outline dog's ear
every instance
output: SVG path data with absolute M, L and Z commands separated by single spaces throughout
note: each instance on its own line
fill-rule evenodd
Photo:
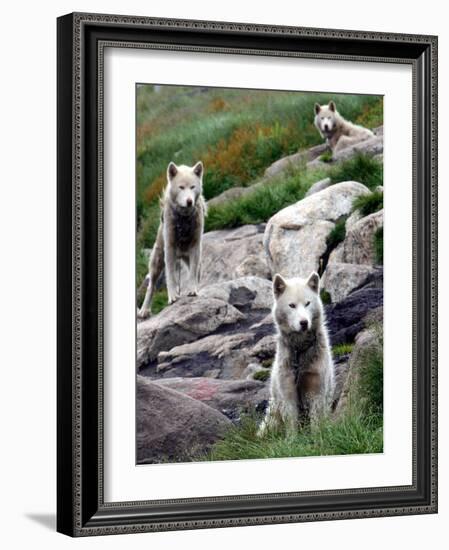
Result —
M 319 103 L 315 103 L 314 108 L 315 114 L 317 114 L 318 115 L 321 110 L 321 105 Z
M 274 277 L 273 282 L 273 291 L 276 298 L 277 298 L 281 295 L 282 295 L 286 288 L 287 284 L 286 282 L 280 274 L 276 274 Z
M 319 290 L 320 278 L 317 272 L 312 272 L 307 281 L 307 285 L 316 293 L 318 294 Z
M 193 168 L 193 171 L 196 176 L 200 178 L 202 177 L 204 169 L 202 161 L 198 161 Z
M 178 172 L 178 169 L 175 163 L 171 162 L 170 162 L 168 166 L 167 173 L 169 181 L 170 180 L 174 178 Z
M 337 111 L 336 110 L 336 107 L 335 102 L 331 100 L 328 105 L 329 109 L 333 112 Z

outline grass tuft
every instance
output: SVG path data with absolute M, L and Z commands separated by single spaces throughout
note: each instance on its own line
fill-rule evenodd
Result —
M 383 208 L 383 193 L 378 191 L 374 191 L 373 193 L 366 195 L 361 195 L 354 200 L 353 205 L 353 211 L 359 210 L 363 217 L 376 212 Z
M 359 153 L 352 158 L 337 164 L 331 170 L 329 175 L 332 183 L 336 183 L 344 181 L 356 181 L 363 184 L 371 190 L 378 186 L 383 184 L 383 164 L 370 156 Z
M 346 233 L 346 226 L 345 228 L 346 220 L 346 216 L 339 219 L 336 223 L 334 227 L 327 237 L 326 242 L 328 248 L 333 249 L 340 243 L 345 239 Z
M 332 302 L 330 293 L 327 290 L 323 289 L 320 292 L 320 297 L 323 304 L 323 305 L 327 305 L 331 303 Z
M 374 236 L 374 247 L 375 253 L 376 263 L 380 265 L 383 265 L 383 227 L 379 227 L 381 228 L 378 228 Z
M 164 288 L 155 292 L 153 296 L 152 304 L 151 309 L 153 314 L 156 314 L 163 310 L 168 304 L 168 297 L 167 290 Z
M 310 185 L 316 180 L 316 176 L 311 177 L 300 169 L 290 171 L 290 175 L 285 175 L 258 187 L 246 195 L 228 202 L 210 207 L 205 225 L 205 231 L 236 227 L 246 224 L 256 224 L 266 221 L 278 211 L 302 199 Z
M 255 380 L 262 381 L 264 382 L 268 380 L 270 376 L 270 370 L 266 369 L 262 370 L 260 370 L 254 373 L 253 378 Z
M 338 344 L 332 347 L 332 353 L 334 357 L 340 357 L 344 355 L 350 354 L 352 352 L 354 345 L 353 343 L 341 343 L 343 344 Z
M 331 162 L 333 158 L 333 154 L 331 150 L 323 152 L 319 158 L 322 162 Z

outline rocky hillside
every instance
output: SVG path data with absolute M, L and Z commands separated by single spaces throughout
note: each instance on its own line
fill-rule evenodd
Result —
M 243 413 L 263 412 L 267 403 L 269 374 L 275 351 L 274 327 L 271 312 L 272 303 L 271 278 L 277 271 L 286 276 L 305 276 L 315 269 L 322 277 L 322 294 L 337 373 L 335 409 L 340 412 L 345 407 L 347 379 L 354 377 L 351 356 L 358 355 L 371 339 L 367 337 L 367 319 L 382 321 L 383 291 L 383 269 L 379 252 L 379 236 L 383 226 L 383 209 L 366 213 L 366 204 L 381 200 L 382 187 L 372 191 L 361 181 L 344 181 L 334 184 L 328 178 L 315 182 L 303 199 L 279 211 L 266 223 L 210 232 L 204 235 L 202 279 L 198 297 L 184 297 L 147 320 L 139 322 L 137 330 L 137 459 L 139 463 L 188 460 L 208 450 L 231 426 L 239 423 Z M 266 170 L 265 179 L 286 172 L 292 163 L 325 164 L 319 158 L 324 148 L 318 147 L 278 160 Z M 343 151 L 327 165 L 338 163 L 361 152 L 379 158 L 383 153 L 383 135 L 381 127 L 374 138 Z M 238 190 L 232 189 L 213 199 L 215 203 L 232 199 L 236 193 L 249 193 L 251 187 Z

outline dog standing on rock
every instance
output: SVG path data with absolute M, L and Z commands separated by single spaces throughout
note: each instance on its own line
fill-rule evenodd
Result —
M 191 167 L 183 165 L 179 166 L 172 162 L 168 165 L 167 174 L 167 185 L 161 203 L 161 219 L 157 234 L 156 240 L 149 259 L 148 285 L 144 301 L 138 313 L 139 318 L 148 317 L 151 313 L 151 302 L 157 281 L 165 266 L 165 273 L 169 304 L 174 302 L 181 296 L 181 261 L 185 264 L 189 272 L 189 280 L 187 284 L 187 292 L 191 297 L 196 295 L 200 278 L 201 260 L 201 243 L 206 212 L 206 205 L 202 193 L 203 165 L 201 161 Z
M 328 105 L 322 105 L 315 103 L 314 112 L 315 110 L 315 126 L 327 143 L 334 154 L 342 149 L 359 142 L 374 137 L 374 133 L 370 130 L 359 125 L 354 124 L 346 120 L 338 113 L 334 101 L 330 101 Z
M 313 271 L 308 279 L 295 278 L 285 279 L 277 273 L 273 280 L 273 288 L 274 298 L 273 315 L 277 330 L 277 341 L 276 354 L 272 369 L 270 383 L 270 398 L 266 415 L 259 429 L 259 436 L 263 436 L 267 430 L 279 427 L 284 424 L 289 434 L 296 433 L 300 421 L 309 420 L 313 422 L 331 411 L 334 389 L 334 368 L 325 321 L 323 308 L 319 293 L 319 275 Z

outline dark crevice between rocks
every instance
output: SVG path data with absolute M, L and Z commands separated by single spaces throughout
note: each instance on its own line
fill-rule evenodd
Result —
M 163 371 L 157 372 L 158 362 L 156 358 L 147 362 L 139 369 L 139 374 L 153 378 L 161 378 L 178 376 L 185 377 L 190 377 L 201 376 L 212 367 L 220 370 L 224 366 L 224 361 L 217 357 L 213 357 L 207 352 L 200 352 L 192 356 L 186 356 L 186 359 L 175 362 L 173 366 L 167 367 L 167 374 Z M 270 309 L 250 310 L 250 305 L 236 309 L 247 313 L 244 319 L 231 324 L 223 324 L 214 331 L 199 338 L 191 342 L 192 343 L 206 337 L 219 335 L 226 336 L 248 332 L 253 333 L 253 339 L 252 346 L 256 345 L 259 340 L 266 336 L 274 333 L 274 324 L 263 324 L 258 327 L 250 328 L 259 323 L 269 314 Z M 237 344 L 233 349 L 237 350 L 248 345 L 243 341 L 241 344 Z
M 353 292 L 343 301 L 325 306 L 325 310 L 329 335 L 332 346 L 344 343 L 353 343 L 357 334 L 364 328 L 366 315 L 371 311 L 383 305 L 383 288 L 374 288 L 369 285 L 357 291 Z
M 329 259 L 330 255 L 335 248 L 343 241 L 346 235 L 345 224 L 348 217 L 347 215 L 343 215 L 338 218 L 335 222 L 335 226 L 329 234 L 326 240 L 326 249 L 319 261 L 319 266 L 318 273 L 321 278 L 327 266 Z

